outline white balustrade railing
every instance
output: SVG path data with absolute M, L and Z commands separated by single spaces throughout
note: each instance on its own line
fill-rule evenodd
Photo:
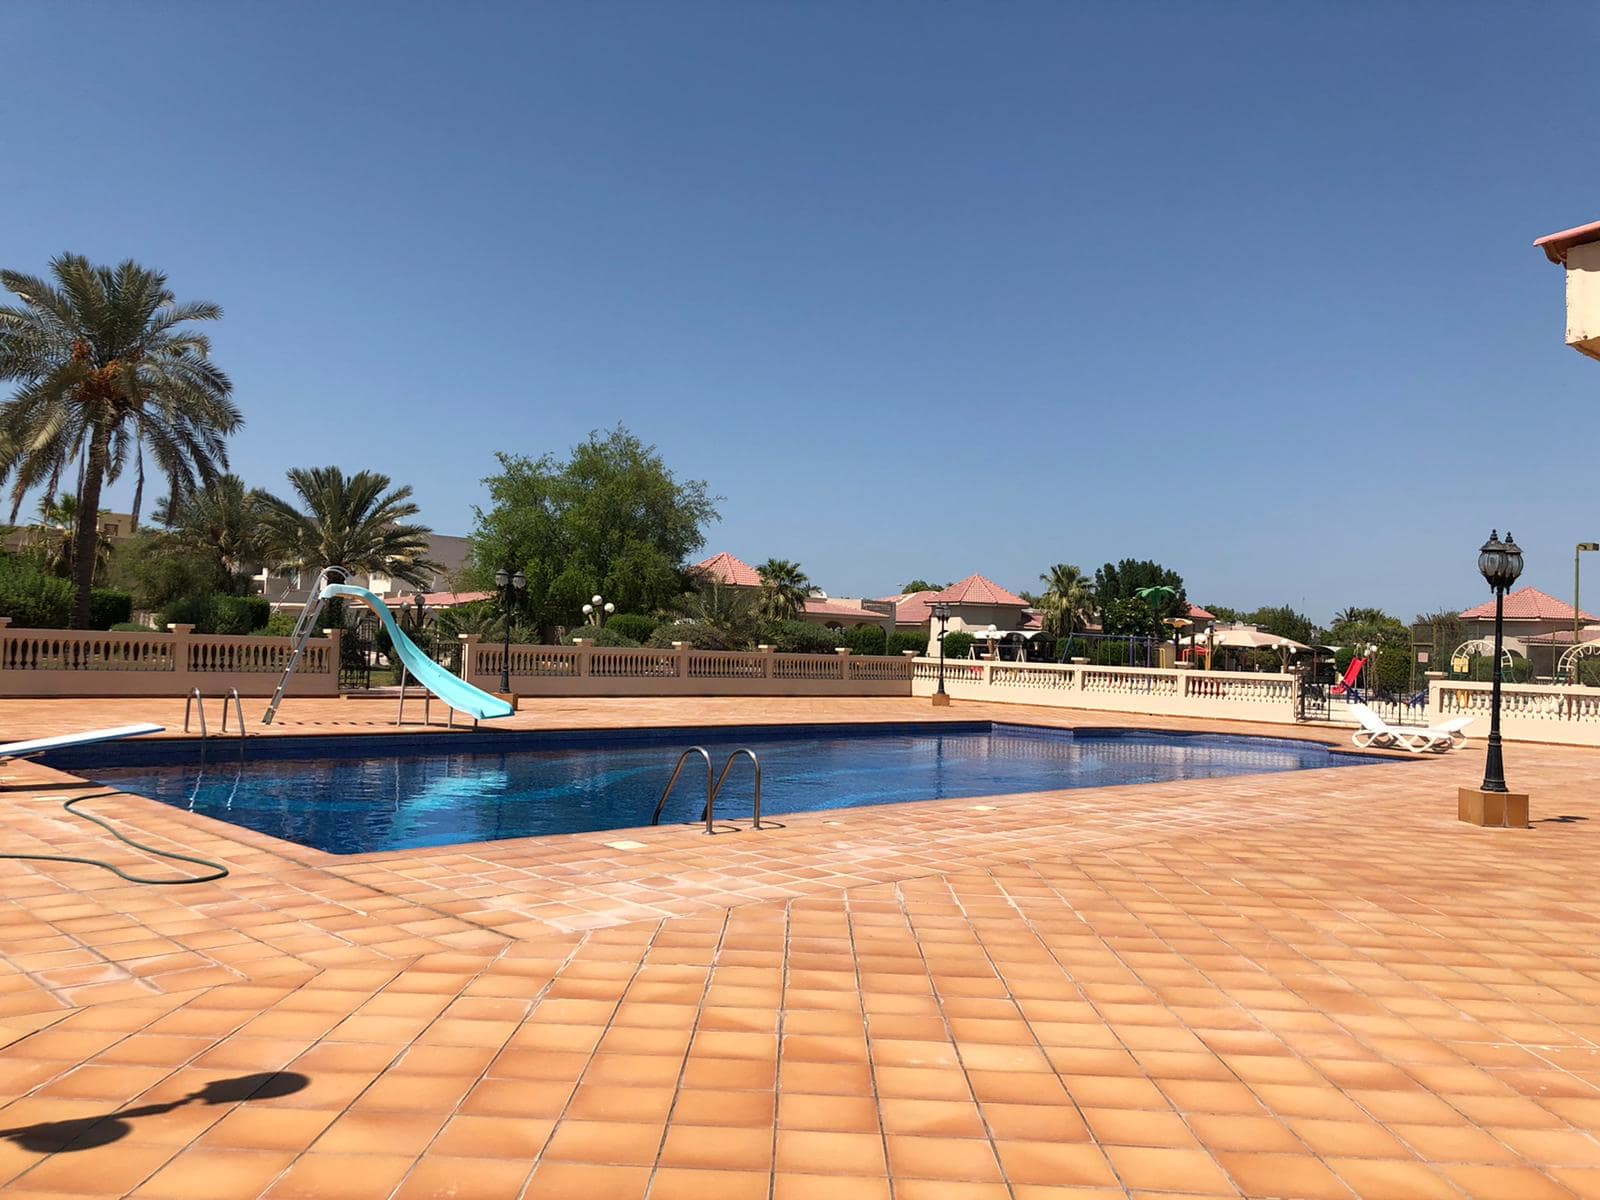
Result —
M 1223 672 L 1198 672 L 1194 670 L 948 659 L 942 664 L 946 689 L 952 697 L 1159 715 L 1192 716 L 1288 723 L 1295 721 L 1298 681 L 1293 675 Z M 937 658 L 920 658 L 913 663 L 912 679 L 914 695 L 930 695 L 936 690 L 941 668 Z
M 913 665 L 906 657 L 778 653 L 769 648 L 749 652 L 699 650 L 679 642 L 668 648 L 597 647 L 584 639 L 571 646 L 512 646 L 508 682 L 518 695 L 705 695 L 728 694 L 775 695 L 909 695 Z M 499 691 L 503 647 L 466 637 L 466 677 L 477 686 Z
M 1600 688 L 1556 685 L 1502 684 L 1501 734 L 1506 739 L 1600 746 Z M 1474 737 L 1487 736 L 1492 713 L 1492 684 L 1487 682 L 1431 680 L 1429 691 L 1429 724 L 1435 724 L 1465 716 L 1476 718 L 1468 733 Z
M 12 628 L 7 618 L 0 617 L 0 696 L 182 696 L 197 686 L 206 694 L 238 688 L 243 695 L 269 695 L 293 653 L 289 637 L 196 635 L 190 625 L 174 625 L 165 633 L 83 631 Z M 308 640 L 291 688 L 291 695 L 337 695 L 340 645 L 336 635 Z

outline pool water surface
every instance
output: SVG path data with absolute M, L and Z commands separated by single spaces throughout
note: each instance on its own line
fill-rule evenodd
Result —
M 718 771 L 736 746 L 753 749 L 763 764 L 763 814 L 780 820 L 783 814 L 880 804 L 1217 777 L 1362 764 L 1375 760 L 1303 741 L 1129 730 L 1064 730 L 985 722 L 934 725 L 766 727 L 610 731 L 606 733 L 491 733 L 404 737 L 259 739 L 241 765 L 233 744 L 213 740 L 203 767 L 193 742 L 121 743 L 47 761 L 107 785 L 336 855 L 646 826 L 682 749 L 699 744 L 710 750 Z M 698 820 L 705 802 L 704 764 L 697 758 L 687 764 L 661 820 L 665 824 Z M 717 819 L 748 819 L 752 806 L 752 769 L 743 759 L 735 763 L 717 805 Z

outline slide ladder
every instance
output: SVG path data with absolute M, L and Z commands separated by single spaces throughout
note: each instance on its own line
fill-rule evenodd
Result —
M 345 597 L 358 600 L 370 607 L 383 623 L 389 636 L 394 654 L 412 678 L 452 708 L 478 719 L 492 719 L 510 716 L 514 710 L 509 703 L 474 686 L 452 673 L 415 645 L 399 626 L 390 610 L 377 595 L 366 589 L 330 580 L 335 573 L 341 579 L 349 575 L 341 568 L 328 568 L 318 575 L 313 591 L 315 607 L 310 596 L 294 633 L 294 649 L 288 666 L 264 718 L 265 723 L 271 722 L 324 602 L 335 597 Z
M 271 725 L 292 675 L 302 657 L 306 643 L 314 631 L 325 601 L 325 587 L 335 578 L 342 580 L 349 574 L 343 567 L 326 567 L 316 576 L 291 636 L 292 642 L 292 653 L 283 675 L 264 714 L 263 723 Z

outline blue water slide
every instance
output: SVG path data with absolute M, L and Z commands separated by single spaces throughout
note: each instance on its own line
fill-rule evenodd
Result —
M 510 704 L 468 683 L 429 657 L 406 636 L 381 598 L 366 589 L 346 584 L 328 584 L 322 589 L 321 598 L 346 597 L 361 601 L 374 610 L 383 622 L 389 634 L 394 651 L 414 679 L 453 709 L 481 719 L 490 719 L 510 716 L 513 710 Z

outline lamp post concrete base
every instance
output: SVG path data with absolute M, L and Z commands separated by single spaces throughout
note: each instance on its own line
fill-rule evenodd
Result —
M 1460 787 L 1458 791 L 1458 820 L 1485 827 L 1529 828 L 1529 794 L 1485 791 L 1477 788 Z
M 491 693 L 497 698 L 509 704 L 513 712 L 518 711 L 519 704 L 517 695 L 513 693 L 497 692 Z
M 936 693 L 931 697 L 933 706 L 938 707 L 947 707 L 951 704 L 951 699 L 948 693 Z

